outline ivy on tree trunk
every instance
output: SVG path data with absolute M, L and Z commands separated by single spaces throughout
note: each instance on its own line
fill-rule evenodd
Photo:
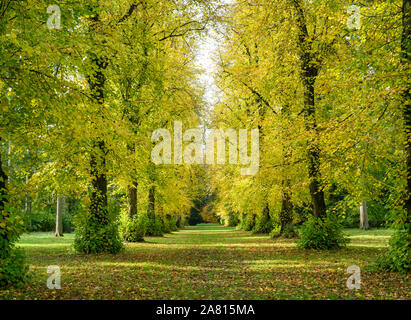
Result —
M 309 36 L 306 21 L 302 7 L 302 0 L 294 0 L 293 2 L 297 17 L 298 37 L 298 45 L 300 52 L 300 72 L 304 95 L 304 103 L 303 112 L 306 129 L 309 133 L 314 133 L 314 138 L 317 134 L 315 99 L 315 83 L 319 70 L 319 62 L 313 53 L 312 48 L 312 40 Z M 320 157 L 320 151 L 316 141 L 308 140 L 307 155 L 309 181 L 309 186 L 314 216 L 319 217 L 324 217 L 326 213 L 326 209 L 324 197 L 324 193 L 321 186 Z

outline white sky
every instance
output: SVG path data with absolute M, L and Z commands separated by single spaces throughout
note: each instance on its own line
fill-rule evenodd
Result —
M 214 76 L 217 70 L 217 64 L 218 48 L 219 44 L 215 38 L 215 33 L 211 30 L 209 34 L 202 40 L 198 51 L 196 55 L 195 64 L 202 69 L 202 73 L 198 77 L 201 83 L 205 88 L 204 99 L 209 105 L 211 107 L 218 102 L 218 89 L 215 83 Z
M 204 99 L 208 104 L 211 109 L 218 101 L 220 92 L 217 86 L 215 85 L 214 76 L 217 70 L 218 53 L 219 45 L 221 45 L 223 40 L 217 34 L 216 30 L 212 26 L 208 33 L 200 43 L 199 49 L 196 55 L 195 61 L 196 65 L 203 69 L 203 73 L 199 77 L 200 82 L 204 85 L 205 89 Z M 232 0 L 213 0 L 217 3 L 222 6 L 232 5 L 236 2 Z

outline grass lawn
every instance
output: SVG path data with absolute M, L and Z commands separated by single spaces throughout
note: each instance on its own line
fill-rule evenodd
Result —
M 183 230 L 161 237 L 148 237 L 144 243 L 127 243 L 124 253 L 116 255 L 105 254 L 99 255 L 82 255 L 74 253 L 72 247 L 74 234 L 67 234 L 62 238 L 55 238 L 52 233 L 38 233 L 26 234 L 22 236 L 19 246 L 25 249 L 30 266 L 31 280 L 24 288 L 0 291 L 0 298 L 5 299 L 410 299 L 410 275 L 391 273 L 377 273 L 366 270 L 366 266 L 373 262 L 378 254 L 386 250 L 391 231 L 385 230 L 375 230 L 363 231 L 356 229 L 347 229 L 346 233 L 350 236 L 351 242 L 346 249 L 326 252 L 301 250 L 297 248 L 294 240 L 282 239 L 273 241 L 268 236 L 256 235 L 226 227 L 210 224 L 203 224 L 193 227 L 187 227 Z M 362 288 L 358 290 L 349 290 L 346 286 L 346 281 L 350 275 L 345 271 L 349 265 L 357 265 L 361 267 Z M 49 290 L 46 285 L 48 265 L 56 265 L 61 267 L 61 290 Z

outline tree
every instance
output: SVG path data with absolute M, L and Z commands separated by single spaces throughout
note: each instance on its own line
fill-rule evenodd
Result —
M 404 143 L 405 147 L 405 174 L 406 176 L 405 197 L 402 210 L 394 217 L 394 225 L 397 229 L 390 240 L 390 247 L 387 253 L 381 257 L 377 264 L 384 269 L 406 273 L 411 270 L 411 108 L 410 104 L 411 98 L 409 78 L 409 74 L 411 58 L 411 1 L 407 0 L 403 0 L 401 13 L 402 17 L 401 51 L 400 58 L 400 65 L 405 76 L 402 90 L 401 91 L 400 104 L 403 120 L 403 128 L 405 139 Z
M 363 201 L 361 202 L 360 211 L 360 229 L 368 230 L 369 229 L 368 218 L 367 210 L 367 206 L 365 201 Z
M 300 53 L 300 75 L 303 88 L 304 102 L 303 114 L 306 128 L 308 132 L 308 136 L 313 136 L 312 140 L 308 142 L 307 150 L 308 172 L 310 181 L 309 186 L 314 217 L 324 217 L 326 213 L 326 209 L 324 197 L 324 192 L 321 186 L 320 157 L 320 151 L 317 142 L 317 126 L 315 100 L 315 84 L 321 64 L 319 53 L 313 50 L 313 36 L 309 35 L 306 18 L 302 6 L 302 1 L 298 0 L 293 0 L 293 4 L 296 14 L 296 19 L 298 31 L 298 46 Z
M 57 197 L 56 214 L 56 223 L 55 236 L 58 237 L 62 237 L 63 235 L 63 216 L 65 208 L 65 197 L 63 196 L 59 196 Z
M 7 93 L 1 95 L 0 130 L 0 229 L 1 236 L 0 249 L 1 266 L 0 271 L 0 286 L 13 285 L 20 283 L 25 279 L 26 268 L 23 255 L 13 247 L 23 230 L 24 221 L 16 214 L 14 202 L 15 193 L 11 184 L 12 180 L 8 179 L 7 166 L 2 156 L 4 143 L 11 140 L 17 144 L 21 142 L 24 148 L 29 140 L 27 132 L 31 132 L 34 136 L 43 125 L 48 122 L 49 118 L 45 116 L 41 121 L 36 113 L 43 109 L 42 101 L 48 101 L 49 96 L 44 89 L 44 85 L 28 65 L 35 63 L 37 51 L 41 46 L 36 44 L 40 38 L 47 41 L 48 36 L 44 36 L 43 29 L 39 32 L 33 32 L 35 24 L 39 17 L 38 9 L 44 2 L 34 4 L 32 1 L 19 2 L 7 0 L 1 0 L 0 5 L 0 63 L 1 67 L 0 76 L 0 90 Z M 38 68 L 44 68 L 44 61 L 38 61 Z M 9 151 L 8 156 L 10 161 L 11 154 Z
M 405 142 L 406 162 L 406 173 L 407 179 L 406 196 L 405 207 L 407 216 L 403 223 L 408 232 L 409 236 L 411 233 L 411 92 L 410 83 L 408 82 L 405 86 L 402 96 L 403 100 L 403 106 L 404 128 L 406 140 Z M 402 32 L 401 43 L 402 63 L 405 75 L 409 73 L 411 61 L 411 0 L 403 0 L 402 13 L 402 24 L 403 28 Z
M 234 31 L 230 36 L 235 40 L 223 50 L 222 68 L 228 75 L 221 83 L 224 102 L 214 108 L 219 124 L 231 126 L 247 122 L 248 126 L 256 117 L 258 103 L 250 101 L 250 96 L 260 95 L 272 111 L 263 122 L 268 134 L 261 146 L 262 156 L 258 177 L 236 179 L 227 167 L 216 182 L 222 196 L 217 197 L 221 203 L 220 210 L 228 212 L 251 211 L 258 215 L 259 206 L 264 207 L 263 192 L 270 194 L 273 210 L 279 212 L 278 218 L 289 218 L 284 209 L 293 207 L 286 200 L 292 194 L 294 207 L 305 206 L 309 196 L 311 204 L 303 211 L 323 219 L 328 211 L 343 220 L 345 204 L 365 194 L 373 199 L 382 200 L 383 184 L 391 186 L 389 199 L 395 199 L 400 192 L 398 188 L 399 173 L 389 174 L 389 167 L 399 159 L 398 149 L 395 145 L 395 129 L 398 125 L 393 100 L 398 84 L 384 78 L 384 74 L 395 69 L 395 52 L 389 44 L 395 43 L 398 31 L 388 28 L 396 20 L 395 4 L 378 2 L 375 6 L 363 7 L 366 12 L 361 30 L 348 30 L 347 25 L 346 3 L 312 2 L 294 1 L 269 3 L 262 1 L 254 6 L 238 2 L 232 11 L 233 21 L 226 22 Z M 343 198 L 338 208 L 327 206 L 327 193 L 335 183 L 349 191 L 349 195 Z M 254 68 L 249 64 L 257 57 L 259 68 Z M 390 64 L 383 65 L 384 55 L 390 57 Z M 375 21 L 384 26 L 384 31 L 377 30 Z M 304 221 L 308 217 L 301 215 L 296 220 Z M 257 180 L 262 182 L 251 192 L 247 191 L 257 185 Z M 237 192 L 246 200 L 235 198 Z M 366 184 L 359 180 L 364 173 Z M 392 212 L 396 210 L 394 204 L 390 203 Z M 249 35 L 255 35 L 250 44 Z M 378 93 L 378 99 L 369 99 Z M 384 10 L 389 13 L 381 15 Z

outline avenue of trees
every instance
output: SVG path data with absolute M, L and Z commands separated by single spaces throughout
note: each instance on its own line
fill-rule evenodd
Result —
M 53 2 L 42 0 L 0 0 L 0 287 L 22 281 L 27 268 L 23 254 L 14 246 L 24 231 L 55 230 L 56 237 L 75 230 L 74 248 L 80 253 L 121 252 L 124 241 L 142 241 L 145 235 L 157 236 L 200 221 L 199 214 L 210 217 L 213 211 L 222 223 L 258 233 L 269 233 L 274 238 L 299 236 L 301 248 L 329 249 L 343 247 L 346 242 L 341 225 L 359 225 L 359 203 L 367 203 L 370 226 L 390 226 L 396 230 L 387 253 L 378 263 L 385 270 L 410 271 L 411 227 L 411 118 L 409 73 L 411 44 L 411 0 L 367 1 L 356 5 L 361 11 L 359 21 L 353 21 L 352 1 L 300 0 L 211 1 L 201 0 L 57 1 L 61 19 L 56 18 L 57 10 L 46 11 Z M 257 175 L 242 176 L 238 165 L 155 165 L 151 160 L 152 132 L 159 128 L 172 129 L 177 119 L 186 128 L 259 129 L 260 165 Z M 210 28 L 215 29 L 220 42 L 216 64 L 219 101 L 210 108 L 204 100 L 195 59 L 202 38 Z
M 353 10 L 350 1 L 269 1 L 241 2 L 230 8 L 220 36 L 225 40 L 219 55 L 219 86 L 223 95 L 210 116 L 210 122 L 217 127 L 237 127 L 260 128 L 260 170 L 256 176 L 242 177 L 237 166 L 226 166 L 213 169 L 212 184 L 217 195 L 216 210 L 225 222 L 258 233 L 270 233 L 274 237 L 295 235 L 295 226 L 303 223 L 300 243 L 303 247 L 328 248 L 345 246 L 346 241 L 341 232 L 340 223 L 359 225 L 360 202 L 368 203 L 373 207 L 368 210 L 374 227 L 385 222 L 398 230 L 392 240 L 392 250 L 381 264 L 389 269 L 406 270 L 410 268 L 410 101 L 409 90 L 410 34 L 410 1 L 368 1 L 357 5 Z M 360 10 L 360 15 L 354 16 L 356 10 Z

